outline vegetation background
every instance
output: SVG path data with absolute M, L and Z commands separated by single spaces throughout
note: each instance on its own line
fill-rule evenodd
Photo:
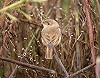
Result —
M 32 69 L 23 67 L 9 62 L 4 61 L 0 61 L 0 78 L 63 78 L 63 74 L 60 68 L 54 58 L 52 60 L 48 60 L 44 58 L 45 47 L 41 42 L 41 33 L 40 35 L 42 28 L 41 21 L 47 18 L 50 18 L 56 20 L 59 24 L 62 31 L 62 40 L 60 44 L 56 47 L 56 51 L 64 66 L 69 74 L 72 74 L 81 69 L 95 62 L 91 59 L 95 59 L 99 54 L 100 50 L 100 4 L 99 0 L 47 0 L 49 1 L 43 0 L 29 0 L 31 1 L 25 0 L 0 0 L 0 54 L 1 56 L 9 58 L 26 63 L 43 67 L 55 70 L 57 73 L 57 77 L 55 77 L 49 73 L 37 71 Z M 95 70 L 93 66 L 91 68 L 72 78 L 96 78 L 95 74 Z M 88 17 L 89 18 L 91 19 L 89 21 Z M 86 1 L 88 1 L 87 5 Z M 88 9 L 88 10 L 85 9 L 89 8 Z M 91 29 L 92 26 L 92 31 Z

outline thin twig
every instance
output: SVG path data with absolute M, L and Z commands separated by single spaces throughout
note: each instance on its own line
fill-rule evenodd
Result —
M 23 52 L 21 59 L 20 60 L 21 62 L 23 57 L 24 58 L 24 56 L 23 56 L 25 52 L 26 54 L 28 50 L 30 45 L 31 45 L 32 42 L 35 37 L 33 33 L 31 34 L 33 35 L 26 48 L 24 53 Z M 17 69 L 18 65 L 16 65 L 15 70 L 14 68 L 10 76 L 9 77 L 9 78 L 13 78 L 14 75 Z
M 98 12 L 100 16 L 100 4 L 98 0 L 95 0 L 97 4 Z
M 1 57 L 0 58 L 1 60 L 5 61 L 16 64 L 26 67 L 36 70 L 38 70 L 44 72 L 48 72 L 52 74 L 56 74 L 57 73 L 53 70 L 48 69 L 43 67 L 41 67 L 34 65 L 29 64 L 18 61 L 12 59 Z M 54 57 L 56 58 L 57 64 L 59 61 L 59 66 L 62 66 L 62 69 L 62 70 L 66 72 L 66 76 L 68 76 L 65 78 L 70 78 L 74 77 L 79 74 L 94 66 L 97 64 L 95 63 L 94 63 L 84 68 L 69 76 L 66 70 L 64 69 L 66 68 L 63 68 L 64 67 L 59 58 L 58 55 L 55 54 Z
M 13 78 L 14 75 L 17 70 L 18 66 L 19 65 L 15 66 L 15 67 L 11 73 L 9 77 L 9 78 Z
M 58 56 L 58 55 L 55 51 L 54 57 L 59 66 L 64 73 L 66 78 L 67 77 L 69 76 L 67 71 L 66 70 L 59 57 Z
M 26 63 L 25 63 L 11 59 L 3 57 L 0 57 L 1 60 L 5 61 L 19 65 L 30 68 L 36 70 L 38 70 L 44 72 L 48 72 L 52 74 L 56 74 L 57 73 L 53 70 L 42 67 L 41 67 L 34 65 Z
M 81 33 L 75 41 L 73 45 L 72 44 L 72 48 L 70 50 L 72 51 L 74 47 L 77 42 L 81 37 L 83 34 L 83 30 Z
M 6 17 L 5 19 L 6 15 L 5 17 L 5 12 L 1 12 L 0 21 L 0 32 L 3 27 L 5 22 Z M 4 38 L 4 34 L 3 37 L 1 35 L 0 38 L 2 39 L 2 43 L 0 45 L 0 57 L 2 54 L 3 48 L 4 42 L 3 44 Z M 3 8 L 6 7 L 9 1 L 7 0 L 5 0 Z M 1 62 L 0 60 L 0 64 L 1 66 Z
M 96 65 L 96 63 L 92 63 L 94 64 L 89 65 L 86 67 L 80 70 L 73 74 L 66 78 L 70 78 L 74 77 L 79 74 L 83 72 L 92 67 Z

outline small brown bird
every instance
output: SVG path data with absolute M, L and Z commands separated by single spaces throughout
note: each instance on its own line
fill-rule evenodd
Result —
M 41 32 L 41 37 L 42 43 L 46 46 L 46 50 L 47 50 L 45 53 L 45 58 L 48 59 L 52 59 L 53 55 L 53 51 L 54 47 L 58 45 L 59 44 L 61 40 L 61 35 L 62 37 L 61 33 L 61 29 L 60 31 L 59 25 L 55 20 L 51 19 L 48 19 L 44 21 L 43 24 L 43 28 Z
M 97 78 L 100 78 L 100 57 L 99 55 L 96 59 L 96 70 Z

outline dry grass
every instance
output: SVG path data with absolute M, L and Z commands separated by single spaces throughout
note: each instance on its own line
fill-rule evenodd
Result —
M 1 38 L 0 44 L 2 47 L 2 56 L 6 57 L 20 61 L 31 64 L 45 67 L 49 69 L 53 69 L 53 70 L 57 71 L 57 78 L 63 78 L 63 74 L 59 67 L 54 58 L 51 60 L 46 60 L 44 57 L 45 48 L 41 42 L 40 38 L 41 36 L 40 31 L 41 33 L 42 28 L 41 21 L 45 19 L 46 18 L 51 18 L 57 20 L 57 21 L 59 24 L 62 31 L 62 40 L 60 44 L 56 47 L 56 51 L 58 54 L 68 73 L 72 74 L 77 71 L 91 64 L 91 50 L 89 38 L 88 28 L 86 20 L 84 4 L 85 3 L 81 2 L 76 5 L 76 3 L 69 1 L 68 3 L 67 12 L 65 13 L 61 7 L 61 0 L 49 0 L 48 2 L 42 3 L 26 3 L 25 6 L 21 6 L 20 9 L 26 13 L 27 14 L 31 16 L 32 20 L 30 21 L 22 14 L 18 12 L 18 9 L 20 8 L 10 10 L 6 11 L 8 12 L 12 15 L 16 17 L 19 20 L 17 21 L 10 20 L 9 17 L 1 14 L 1 19 L 0 40 Z M 6 62 L 3 61 L 0 69 L 1 74 L 0 75 L 2 78 L 47 78 L 53 78 L 53 76 L 48 73 L 37 71 L 27 68 L 22 67 L 17 65 Z M 100 32 L 100 25 L 99 14 L 96 6 L 95 4 L 95 9 L 91 1 L 89 3 L 88 7 L 90 15 L 93 28 L 94 41 L 96 56 L 100 50 L 99 47 L 100 49 L 100 35 L 97 34 Z M 93 66 L 92 68 L 80 74 L 79 73 L 80 77 L 78 75 L 77 78 L 95 78 L 95 74 Z M 0 0 L 1 8 L 4 2 Z M 11 1 L 11 3 L 8 2 L 9 5 L 17 0 Z M 78 13 L 78 17 L 77 15 Z M 2 46 L 1 44 L 2 42 Z M 14 75 L 13 73 L 14 71 Z

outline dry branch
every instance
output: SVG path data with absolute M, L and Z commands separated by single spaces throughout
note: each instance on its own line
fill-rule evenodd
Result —
M 5 61 L 19 65 L 30 68 L 36 70 L 38 70 L 44 72 L 48 72 L 52 74 L 56 74 L 57 73 L 53 70 L 42 67 L 41 67 L 34 65 L 25 63 L 11 59 L 3 57 L 0 57 L 1 60 Z
M 86 67 L 76 72 L 68 77 L 66 78 L 72 78 L 79 74 L 83 72 L 96 65 L 96 63 L 92 63 L 94 64 L 89 65 Z
M 41 67 L 34 65 L 29 64 L 18 61 L 11 59 L 3 57 L 0 57 L 1 60 L 5 61 L 16 64 L 26 67 L 36 70 L 38 70 L 44 72 L 48 72 L 52 74 L 56 74 L 57 73 L 53 70 L 42 67 Z M 66 77 L 64 78 L 72 78 L 81 73 L 96 65 L 96 63 L 94 63 L 80 70 L 69 76 L 63 65 L 60 60 L 59 61 L 58 55 L 56 55 L 54 56 L 57 62 L 58 64 L 59 62 L 58 66 L 59 65 L 64 72 L 64 73 Z
M 56 52 L 55 53 L 54 57 L 59 66 L 64 73 L 66 78 L 67 77 L 69 76 L 68 73 L 65 68 L 61 61 Z

